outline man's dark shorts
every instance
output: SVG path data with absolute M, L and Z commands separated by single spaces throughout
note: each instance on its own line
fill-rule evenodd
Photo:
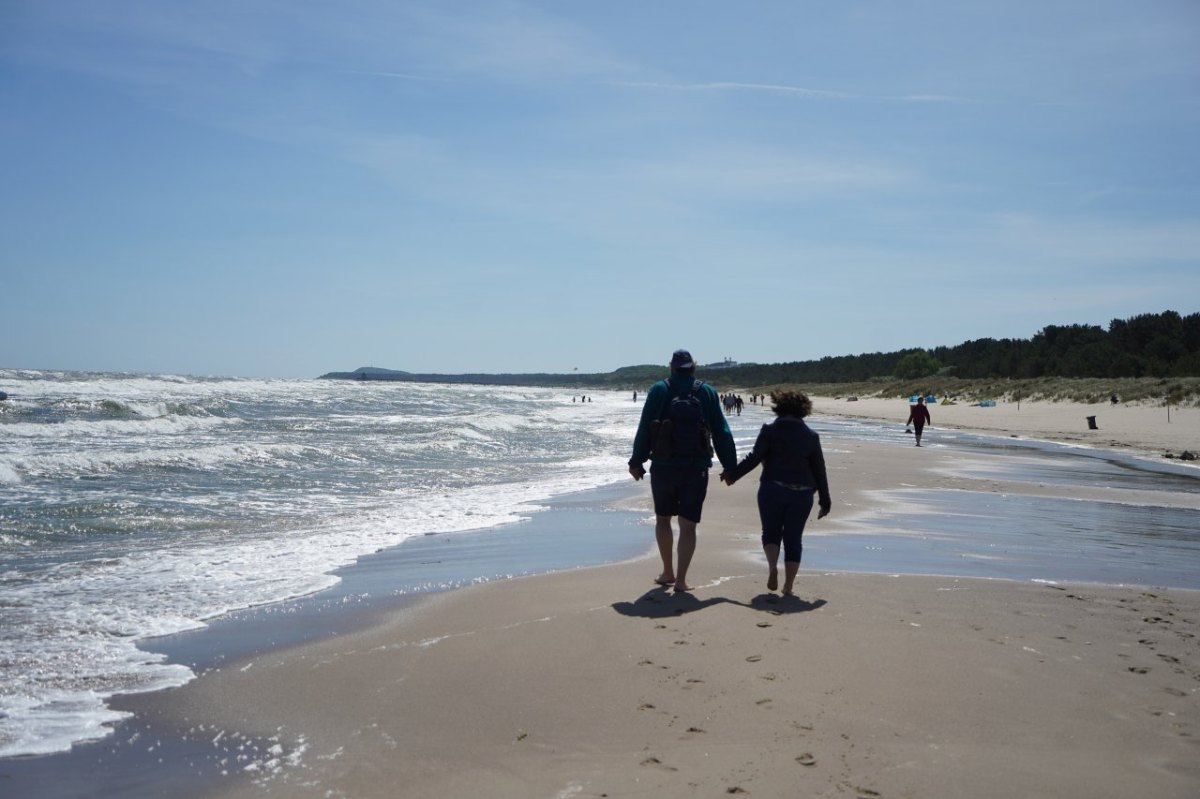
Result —
M 683 466 L 652 464 L 651 473 L 651 486 L 655 512 L 659 516 L 679 516 L 697 523 L 701 522 L 701 514 L 707 491 L 709 479 L 707 467 Z

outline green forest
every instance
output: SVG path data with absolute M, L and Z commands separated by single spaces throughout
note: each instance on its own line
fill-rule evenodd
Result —
M 1200 312 L 1183 316 L 1173 310 L 1112 320 L 1106 328 L 1096 325 L 1049 325 L 1029 339 L 977 339 L 952 346 L 826 357 L 820 359 L 772 364 L 744 364 L 697 370 L 698 377 L 719 386 L 752 391 L 787 385 L 821 386 L 823 392 L 849 393 L 856 387 L 868 388 L 874 393 L 902 395 L 915 389 L 976 394 L 1021 391 L 1053 397 L 1094 400 L 1096 396 L 1122 388 L 1129 396 L 1195 398 L 1200 379 Z M 668 373 L 663 365 L 639 365 L 599 374 L 418 374 L 368 367 L 349 372 L 331 372 L 321 377 L 335 379 L 441 382 L 568 387 L 583 389 L 643 389 Z
M 1115 319 L 1105 328 L 1095 325 L 1049 325 L 1029 339 L 977 339 L 952 346 L 833 357 L 783 364 L 738 366 L 729 370 L 732 381 L 740 385 L 784 383 L 839 383 L 860 382 L 887 376 L 910 380 L 936 374 L 968 379 L 995 378 L 1023 379 L 1047 377 L 1087 378 L 1164 377 L 1200 376 L 1200 312 L 1182 316 L 1173 310 L 1155 314 L 1144 314 L 1125 319 Z

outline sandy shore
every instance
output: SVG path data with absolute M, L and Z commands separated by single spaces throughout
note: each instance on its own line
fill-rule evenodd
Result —
M 279 764 L 231 778 L 221 795 L 241 797 L 699 797 L 728 795 L 842 797 L 1195 797 L 1200 788 L 1200 591 L 825 573 L 818 563 L 804 563 L 795 600 L 768 593 L 757 544 L 754 478 L 727 489 L 714 480 L 691 575 L 695 593 L 678 597 L 652 585 L 656 559 L 498 582 L 431 596 L 371 629 L 229 665 L 173 692 L 131 699 L 134 705 L 177 729 L 278 741 Z M 830 454 L 835 514 L 812 527 L 852 527 L 855 513 L 871 512 L 874 489 L 889 486 L 900 472 L 911 485 L 943 485 L 947 469 L 922 466 L 905 446 L 843 442 Z M 975 490 L 1010 490 L 990 480 Z
M 1169 408 L 1153 406 L 1105 403 L 1092 405 L 1070 402 L 1017 402 L 997 401 L 996 407 L 978 407 L 967 403 L 929 405 L 933 427 L 929 432 L 931 440 L 936 440 L 936 429 L 958 429 L 1005 437 L 1012 436 L 1084 446 L 1118 449 L 1160 458 L 1169 451 L 1177 456 L 1186 450 L 1200 456 L 1200 408 Z M 815 414 L 891 420 L 902 426 L 908 416 L 909 408 L 907 400 L 866 398 L 851 402 L 843 398 L 813 397 Z M 1088 429 L 1088 416 L 1096 416 L 1097 430 Z

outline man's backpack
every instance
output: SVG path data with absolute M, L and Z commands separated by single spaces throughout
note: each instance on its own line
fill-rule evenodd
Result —
M 695 380 L 689 392 L 670 397 L 673 387 L 668 379 L 668 399 L 664 415 L 652 424 L 651 432 L 652 454 L 656 458 L 712 456 L 711 432 L 708 427 L 700 397 L 702 382 Z

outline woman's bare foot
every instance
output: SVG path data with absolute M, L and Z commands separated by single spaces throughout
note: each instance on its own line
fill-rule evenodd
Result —
M 794 596 L 793 586 L 791 583 L 787 583 L 783 588 L 782 595 L 787 596 Z
M 777 570 L 770 570 L 767 582 L 767 589 L 774 592 L 778 587 L 778 575 Z
M 674 593 L 690 592 L 692 589 L 692 587 L 683 582 L 677 580 L 674 584 Z
M 672 576 L 668 576 L 665 572 L 654 580 L 655 583 L 661 586 L 672 586 L 675 582 L 675 578 Z

